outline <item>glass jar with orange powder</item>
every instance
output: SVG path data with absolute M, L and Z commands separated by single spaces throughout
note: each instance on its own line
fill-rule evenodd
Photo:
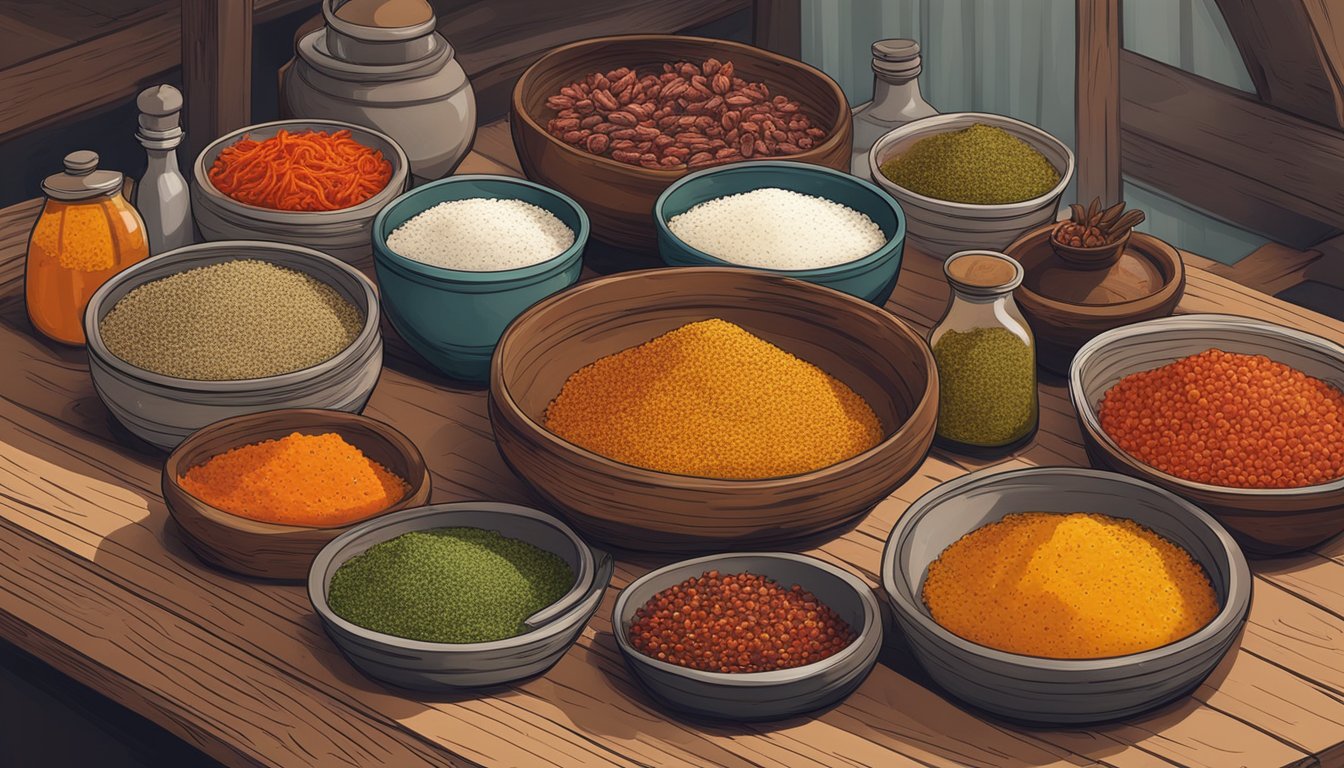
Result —
M 40 333 L 58 342 L 73 345 L 85 344 L 82 316 L 91 295 L 111 276 L 148 256 L 148 241 L 142 219 L 122 195 L 123 173 L 98 169 L 98 154 L 85 150 L 71 153 L 64 158 L 65 172 L 46 177 L 42 186 L 48 200 L 30 235 L 26 264 L 25 295 L 29 319 Z

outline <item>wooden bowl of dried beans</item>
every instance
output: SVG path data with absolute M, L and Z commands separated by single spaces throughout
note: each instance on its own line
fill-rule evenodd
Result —
M 830 77 L 804 63 L 745 44 L 716 39 L 671 35 L 629 35 L 587 39 L 551 50 L 521 75 L 513 91 L 510 124 L 520 163 L 529 178 L 567 193 L 581 204 L 592 220 L 594 238 L 623 248 L 652 250 L 657 242 L 651 213 L 656 197 L 686 172 L 713 165 L 762 158 L 798 160 L 847 171 L 852 147 L 851 113 L 842 89 Z

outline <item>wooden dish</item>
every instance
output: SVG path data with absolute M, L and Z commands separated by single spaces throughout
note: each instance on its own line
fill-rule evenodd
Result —
M 1344 531 L 1344 477 L 1316 486 L 1279 489 L 1230 488 L 1181 479 L 1151 467 L 1121 449 L 1102 429 L 1097 409 L 1106 392 L 1126 375 L 1153 369 L 1214 347 L 1230 353 L 1259 354 L 1344 389 L 1344 347 L 1298 330 L 1233 315 L 1193 314 L 1147 321 L 1104 332 L 1080 349 L 1069 370 L 1069 391 L 1092 466 L 1131 475 L 1190 499 L 1228 528 L 1249 555 L 1275 556 L 1315 546 Z
M 587 534 L 623 547 L 653 551 L 702 553 L 707 548 L 766 548 L 853 522 L 902 483 L 922 462 L 933 438 L 939 391 L 932 356 L 924 338 L 890 313 L 852 296 L 799 280 L 746 269 L 689 267 L 635 272 L 586 282 L 535 304 L 505 331 L 492 362 L 489 412 L 500 452 L 515 472 Z M 800 475 L 758 480 L 723 480 L 661 473 L 616 462 L 565 441 L 543 428 L 544 411 L 572 373 L 600 358 L 637 345 L 683 325 L 710 318 L 726 319 L 835 376 L 865 398 L 883 424 L 884 438 L 876 447 L 833 466 Z
M 817 126 L 827 131 L 827 137 L 808 151 L 775 158 L 809 162 L 848 172 L 852 145 L 851 113 L 842 89 L 826 74 L 801 62 L 745 44 L 717 39 L 675 35 L 627 35 L 593 38 L 561 46 L 547 53 L 520 76 L 512 94 L 510 124 L 519 161 L 528 178 L 559 190 L 576 199 L 592 219 L 592 237 L 618 247 L 651 251 L 656 247 L 656 232 L 650 213 L 659 194 L 688 170 L 654 170 L 622 163 L 575 148 L 550 135 L 544 125 L 554 113 L 545 106 L 545 100 L 566 85 L 599 70 L 604 72 L 623 66 L 635 67 L 641 75 L 662 64 L 685 60 L 698 64 L 711 57 L 734 63 L 737 75 L 750 82 L 764 82 L 774 94 L 785 94 L 796 100 Z
M 1109 472 L 1069 467 L 1045 467 L 1003 472 L 991 467 L 943 484 L 917 499 L 895 524 L 882 554 L 881 575 L 886 596 L 917 660 L 940 686 L 959 699 L 1004 718 L 1040 727 L 1074 726 L 1128 718 L 1185 695 L 1201 683 L 1236 643 L 1251 604 L 1252 580 L 1247 562 L 1230 535 L 1197 506 L 1153 485 Z M 1095 659 L 1053 659 L 1000 651 L 965 639 L 939 625 L 921 599 L 929 564 L 962 536 L 1015 512 L 1092 512 L 1133 520 L 1185 549 L 1206 572 L 1221 608 L 1206 626 L 1180 640 L 1145 652 Z
M 1023 265 L 1026 277 L 1013 293 L 1037 340 L 1037 363 L 1046 370 L 1062 375 L 1067 374 L 1071 360 L 1080 347 L 1099 333 L 1128 324 L 1170 315 L 1182 298 L 1185 285 L 1185 267 L 1178 251 L 1167 243 L 1144 233 L 1135 232 L 1127 237 L 1127 247 L 1109 260 L 1099 252 L 1115 246 L 1081 250 L 1098 252 L 1092 261 L 1064 257 L 1050 237 L 1055 225 L 1043 225 L 1019 237 L 1004 252 Z
M 317 527 L 282 525 L 256 521 L 234 515 L 207 504 L 184 490 L 177 479 L 189 469 L 233 448 L 286 436 L 292 433 L 315 434 L 334 432 L 408 483 L 410 487 L 405 497 L 379 515 L 428 503 L 432 485 L 421 453 L 407 437 L 388 425 L 361 415 L 318 409 L 284 409 L 229 418 L 200 429 L 185 440 L 167 458 L 162 475 L 162 491 L 167 507 L 180 528 L 185 542 L 202 560 L 224 569 L 249 576 L 292 581 L 306 580 L 313 557 L 331 540 L 363 521 L 337 527 Z
M 1080 269 L 1100 269 L 1114 265 L 1125 252 L 1134 230 L 1127 231 L 1116 241 L 1099 246 L 1083 247 L 1063 244 L 1053 238 L 1053 232 L 1066 222 L 1059 222 L 1051 227 L 1052 236 L 1049 240 L 1050 246 L 1061 260 Z

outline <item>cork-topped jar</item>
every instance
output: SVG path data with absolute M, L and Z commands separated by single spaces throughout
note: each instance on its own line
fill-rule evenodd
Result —
M 123 269 L 146 258 L 149 252 L 145 226 L 137 212 L 122 195 L 123 173 L 98 169 L 98 154 L 86 150 L 69 153 L 64 159 L 64 172 L 47 177 L 41 186 L 48 199 L 30 235 L 25 268 L 25 296 L 28 316 L 38 332 L 60 343 L 83 346 L 85 339 L 82 322 L 83 311 L 91 296 L 105 281 Z
M 936 443 L 947 450 L 974 455 L 991 455 L 1009 451 L 1030 439 L 1039 424 L 1034 335 L 1012 296 L 1024 276 L 1021 265 L 1003 254 L 991 251 L 963 251 L 947 259 L 943 270 L 953 292 L 946 311 L 931 332 L 930 341 L 939 376 L 940 398 Z

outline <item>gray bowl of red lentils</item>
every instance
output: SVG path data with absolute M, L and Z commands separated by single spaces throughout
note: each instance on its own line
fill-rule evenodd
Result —
M 1069 390 L 1091 464 L 1145 480 L 1193 501 L 1228 528 L 1249 555 L 1275 556 L 1312 547 L 1344 532 L 1344 346 L 1301 330 L 1236 315 L 1190 314 L 1136 323 L 1101 333 L 1077 352 L 1070 367 Z
M 790 553 L 727 553 L 681 561 L 649 573 L 630 584 L 619 595 L 613 613 L 613 631 L 628 666 L 652 698 L 674 710 L 699 717 L 745 721 L 777 720 L 810 712 L 838 702 L 857 688 L 875 665 L 882 642 L 880 608 L 871 588 L 854 574 L 814 558 Z

